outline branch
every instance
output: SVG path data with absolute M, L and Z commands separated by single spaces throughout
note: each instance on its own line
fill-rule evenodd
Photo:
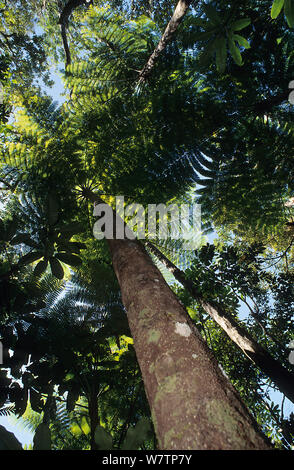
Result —
M 88 5 L 93 2 L 91 2 L 88 0 L 70 0 L 65 6 L 62 11 L 60 15 L 59 22 L 59 24 L 63 24 L 67 27 L 68 26 L 69 18 L 73 12 L 77 7 L 85 5 Z
M 174 35 L 193 1 L 194 0 L 179 0 L 173 15 L 164 32 L 157 46 L 142 69 L 139 74 L 139 83 L 145 81 L 151 73 L 160 55 L 164 50 L 169 42 L 172 40 Z
M 71 56 L 67 38 L 66 30 L 66 26 L 63 24 L 61 24 L 61 33 L 63 44 L 63 46 L 66 58 L 66 67 L 71 64 Z
M 71 56 L 67 38 L 67 27 L 68 29 L 69 18 L 75 9 L 80 6 L 93 4 L 93 0 L 70 0 L 65 6 L 61 13 L 59 18 L 59 22 L 61 29 L 61 33 L 66 59 L 66 67 L 71 64 Z

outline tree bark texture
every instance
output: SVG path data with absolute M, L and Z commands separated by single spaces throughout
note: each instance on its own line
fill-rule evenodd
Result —
M 176 7 L 172 17 L 167 26 L 158 44 L 151 55 L 148 60 L 139 74 L 139 82 L 145 81 L 151 73 L 160 55 L 164 50 L 169 42 L 173 39 L 174 35 L 187 12 L 190 6 L 193 2 L 193 0 L 179 0 Z

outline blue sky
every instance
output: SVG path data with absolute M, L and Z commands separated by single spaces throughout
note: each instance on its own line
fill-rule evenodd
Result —
M 9 432 L 12 432 L 22 445 L 30 445 L 33 441 L 33 433 L 23 428 L 23 427 L 20 423 L 16 423 L 16 422 L 15 418 L 9 417 L 0 417 L 0 425 L 4 426 Z

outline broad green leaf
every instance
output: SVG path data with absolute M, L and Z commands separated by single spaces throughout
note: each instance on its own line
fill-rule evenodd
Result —
M 112 448 L 112 438 L 110 434 L 101 426 L 99 425 L 98 424 L 95 430 L 95 442 L 98 447 L 99 450 L 111 450 Z
M 36 261 L 44 256 L 44 253 L 40 251 L 35 251 L 37 252 L 31 252 L 25 255 L 21 258 L 20 259 L 18 263 L 20 265 L 27 265 Z
M 48 425 L 44 423 L 41 423 L 36 429 L 33 441 L 33 450 L 51 450 L 51 433 Z
M 31 247 L 37 247 L 38 245 L 35 241 L 31 239 L 29 235 L 26 233 L 19 233 L 18 235 L 14 236 L 10 242 L 13 245 L 22 244 L 22 243 L 27 245 Z
M 36 266 L 34 270 L 34 274 L 37 276 L 39 276 L 44 273 L 47 268 L 48 264 L 48 261 L 46 260 L 41 260 Z
M 138 422 L 135 427 L 130 427 L 127 432 L 126 437 L 124 441 L 122 446 L 122 450 L 137 450 L 144 442 L 148 437 L 151 431 L 150 422 L 148 418 L 142 417 Z
M 60 252 L 56 254 L 56 258 L 57 258 L 64 263 L 68 265 L 76 267 L 77 266 L 81 265 L 82 261 L 79 257 L 73 254 Z
M 229 46 L 230 52 L 236 64 L 240 66 L 243 64 L 242 57 L 239 49 L 236 45 L 234 41 L 230 37 L 229 40 Z
M 292 0 L 285 0 L 284 3 L 284 9 L 287 22 L 290 28 L 294 27 L 294 1 Z
M 284 5 L 284 0 L 274 0 L 271 10 L 271 18 L 273 19 L 277 18 L 281 11 Z
M 216 50 L 216 59 L 217 69 L 220 73 L 224 73 L 226 67 L 227 53 L 227 42 L 225 37 L 221 37 L 218 42 Z
M 91 432 L 91 429 L 88 422 L 86 417 L 84 415 L 81 420 L 81 422 L 80 426 L 84 434 L 87 435 Z
M 19 441 L 17 439 L 14 434 L 6 430 L 6 428 L 0 425 L 0 450 L 23 450 L 21 445 Z
M 73 435 L 74 433 L 74 436 L 78 438 L 79 437 L 82 435 L 82 431 L 78 423 L 74 422 L 71 426 L 70 430 Z
M 251 25 L 251 19 L 249 18 L 246 18 L 238 20 L 232 24 L 231 29 L 233 31 L 238 31 L 243 29 L 249 25 L 250 23 Z
M 58 259 L 54 257 L 51 257 L 49 260 L 52 273 L 57 279 L 63 279 L 64 275 L 64 271 L 62 266 Z
M 243 48 L 248 49 L 251 47 L 248 41 L 243 37 L 237 34 L 234 34 L 233 36 L 233 40 L 237 41 L 241 47 L 245 47 Z

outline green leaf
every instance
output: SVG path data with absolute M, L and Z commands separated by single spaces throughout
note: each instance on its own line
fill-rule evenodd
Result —
M 279 15 L 284 5 L 284 0 L 274 0 L 271 10 L 271 17 L 272 19 L 276 19 Z
M 31 252 L 23 256 L 18 262 L 19 265 L 27 265 L 34 262 L 43 257 L 44 253 L 40 251 L 35 251 L 37 252 Z
M 294 27 L 294 1 L 292 0 L 285 0 L 284 3 L 284 8 L 285 14 L 287 21 L 289 27 L 292 28 Z
M 82 435 L 82 431 L 78 423 L 77 422 L 73 422 L 70 429 L 71 433 L 77 438 L 81 436 Z
M 150 422 L 148 418 L 142 417 L 138 422 L 135 427 L 130 427 L 127 432 L 126 437 L 124 441 L 122 446 L 122 450 L 135 450 L 139 448 L 144 442 L 148 437 L 151 431 L 151 427 Z
M 76 266 L 74 267 L 81 265 L 82 261 L 79 257 L 73 254 L 59 252 L 59 253 L 56 254 L 56 258 L 68 265 L 72 266 Z
M 237 31 L 241 30 L 245 28 L 250 24 L 251 24 L 251 19 L 249 18 L 245 18 L 243 19 L 237 20 L 237 21 L 233 23 L 231 27 L 232 31 Z
M 217 69 L 220 73 L 224 73 L 226 67 L 227 53 L 227 42 L 225 37 L 220 37 L 218 43 L 217 42 L 216 55 L 216 59 Z
M 48 264 L 48 261 L 46 260 L 41 260 L 36 266 L 34 270 L 34 275 L 39 276 L 44 273 L 47 268 Z
M 240 66 L 243 64 L 242 57 L 239 49 L 236 45 L 234 41 L 230 37 L 229 40 L 229 46 L 230 52 L 236 64 Z
M 38 245 L 34 240 L 33 241 L 27 233 L 19 233 L 18 235 L 14 236 L 10 242 L 13 245 L 24 244 L 34 248 L 39 246 Z
M 83 416 L 81 420 L 81 422 L 80 426 L 84 434 L 87 435 L 91 432 L 91 428 L 90 427 L 87 419 L 86 416 Z
M 243 37 L 239 35 L 235 34 L 233 36 L 233 40 L 237 41 L 241 47 L 245 47 L 243 48 L 248 49 L 251 47 L 248 41 Z
M 33 450 L 51 450 L 51 433 L 48 425 L 44 423 L 41 423 L 37 428 L 34 436 L 33 443 Z
M 14 434 L 6 430 L 6 428 L 0 425 L 0 450 L 23 450 L 21 445 L 19 441 L 17 439 Z
M 52 274 L 58 279 L 62 280 L 64 276 L 64 271 L 62 266 L 56 257 L 51 257 L 49 260 Z
M 112 448 L 112 438 L 108 432 L 101 426 L 99 425 L 98 424 L 95 430 L 95 442 L 98 447 L 99 450 L 111 450 Z

